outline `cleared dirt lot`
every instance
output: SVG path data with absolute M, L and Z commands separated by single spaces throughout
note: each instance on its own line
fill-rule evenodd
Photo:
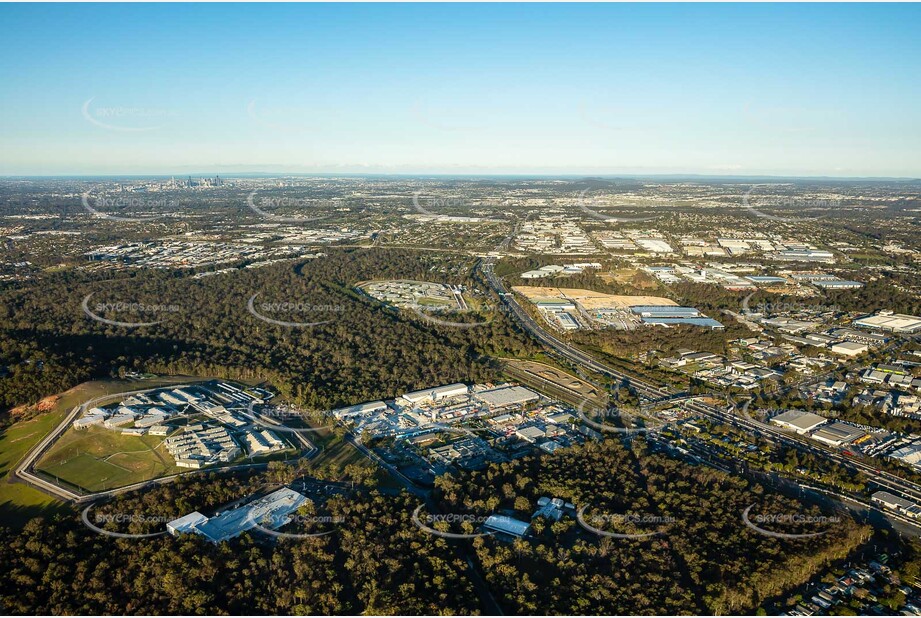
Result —
M 521 294 L 531 301 L 543 298 L 563 298 L 576 301 L 588 310 L 605 307 L 622 308 L 626 309 L 632 306 L 645 305 L 658 305 L 677 306 L 675 302 L 668 298 L 653 296 L 633 296 L 613 295 L 582 289 L 548 287 L 536 286 L 513 286 L 513 291 Z

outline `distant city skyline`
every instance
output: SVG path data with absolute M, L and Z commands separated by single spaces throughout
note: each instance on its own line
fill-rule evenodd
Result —
M 921 178 L 921 38 L 917 37 L 921 6 L 900 4 L 526 5 L 388 5 L 225 5 L 3 5 L 0 18 L 7 26 L 0 48 L 5 61 L 0 67 L 0 175 L 120 175 L 291 174 L 736 176 Z

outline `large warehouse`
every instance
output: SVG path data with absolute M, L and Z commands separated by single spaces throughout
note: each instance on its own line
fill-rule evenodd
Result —
M 244 505 L 236 507 L 210 518 L 196 511 L 187 515 L 171 521 L 167 525 L 167 530 L 174 536 L 184 533 L 200 534 L 213 543 L 217 543 L 233 538 L 259 525 L 274 529 L 288 522 L 288 516 L 309 500 L 303 495 L 286 487 L 278 490 Z
M 631 312 L 640 317 L 641 321 L 647 324 L 660 325 L 685 325 L 702 326 L 714 329 L 721 329 L 725 327 L 719 322 L 706 316 L 696 309 L 691 307 L 650 305 L 630 306 Z
M 867 316 L 854 321 L 854 325 L 870 329 L 898 333 L 912 333 L 921 332 L 921 317 L 904 314 L 895 314 L 890 311 L 881 311 L 877 315 Z
M 453 384 L 442 386 L 406 393 L 401 396 L 401 398 L 411 403 L 417 403 L 428 400 L 438 401 L 442 399 L 468 394 L 468 386 L 462 383 Z
M 499 409 L 511 406 L 522 405 L 539 399 L 539 395 L 535 392 L 521 386 L 506 386 L 476 393 L 476 397 L 485 403 L 492 409 Z
M 812 434 L 812 438 L 816 440 L 832 446 L 842 446 L 853 442 L 866 435 L 865 432 L 853 426 L 840 422 L 836 422 L 829 425 L 822 427 Z
M 784 428 L 791 429 L 802 435 L 822 425 L 828 421 L 825 418 L 815 414 L 798 410 L 790 410 L 772 418 L 770 422 Z

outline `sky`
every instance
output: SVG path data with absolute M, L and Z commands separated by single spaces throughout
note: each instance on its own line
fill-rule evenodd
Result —
M 121 4 L 0 4 L 0 175 L 284 173 L 499 174 L 661 174 L 921 177 L 921 5 L 887 4 Z

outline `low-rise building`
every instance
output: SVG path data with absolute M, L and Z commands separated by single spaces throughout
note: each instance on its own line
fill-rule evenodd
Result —
M 419 403 L 428 400 L 437 401 L 448 398 L 467 394 L 468 390 L 468 386 L 462 382 L 443 386 L 405 393 L 401 397 L 405 400 L 411 403 Z
M 850 425 L 840 422 L 835 422 L 820 428 L 811 435 L 811 439 L 833 446 L 843 446 L 851 443 L 865 436 L 866 432 Z
M 480 400 L 492 409 L 497 410 L 513 406 L 518 406 L 540 400 L 539 394 L 527 388 L 520 386 L 505 386 L 475 393 L 475 397 Z
M 803 435 L 826 423 L 827 419 L 821 416 L 808 412 L 797 410 L 789 410 L 778 415 L 770 419 L 770 422 L 781 427 L 794 430 L 798 434 Z
M 210 541 L 216 543 L 234 538 L 245 532 L 258 526 L 273 530 L 282 526 L 290 520 L 290 515 L 309 500 L 297 491 L 284 487 L 272 493 L 246 504 L 209 518 L 196 511 L 172 521 L 167 524 L 168 531 L 175 536 L 184 533 L 193 533 L 202 535 Z
M 489 516 L 483 526 L 484 530 L 502 535 L 517 538 L 521 538 L 525 536 L 530 529 L 530 524 L 507 516 L 494 514 Z
M 834 343 L 830 346 L 830 350 L 834 353 L 846 356 L 857 356 L 866 352 L 870 349 L 867 344 L 853 341 L 843 341 L 841 342 Z
M 854 325 L 864 328 L 881 331 L 908 334 L 921 332 L 921 317 L 904 314 L 896 314 L 890 311 L 881 311 L 877 314 L 863 317 L 854 321 Z

